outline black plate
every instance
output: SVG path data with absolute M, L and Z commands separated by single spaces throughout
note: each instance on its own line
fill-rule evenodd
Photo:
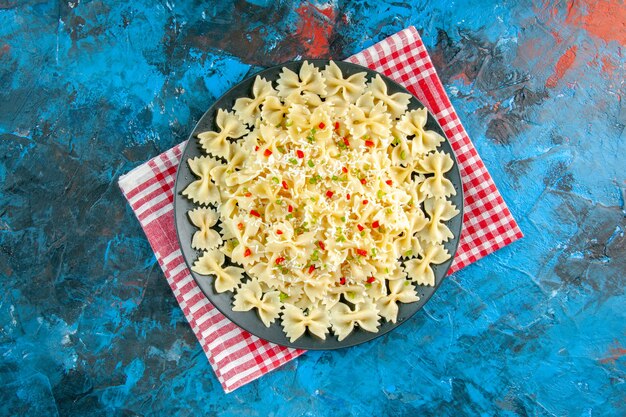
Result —
M 341 342 L 330 332 L 324 341 L 307 332 L 293 343 L 286 338 L 279 318 L 268 328 L 262 323 L 255 310 L 247 312 L 232 312 L 233 292 L 217 293 L 213 287 L 213 277 L 199 275 L 192 271 L 192 275 L 203 292 L 215 307 L 227 317 L 239 326 L 258 337 L 274 343 L 295 348 L 319 350 L 327 350 L 348 347 L 369 341 L 390 331 L 405 321 L 422 308 L 440 285 L 450 266 L 456 252 L 461 231 L 463 214 L 463 190 L 457 162 L 449 142 L 445 140 L 438 149 L 449 154 L 455 162 L 453 168 L 446 174 L 456 189 L 456 196 L 451 197 L 451 201 L 461 212 L 451 220 L 446 223 L 455 237 L 444 245 L 451 255 L 451 259 L 440 265 L 432 265 L 436 280 L 435 287 L 415 286 L 420 298 L 418 302 L 407 304 L 399 303 L 398 323 L 383 322 L 376 334 L 357 328 Z M 202 252 L 194 250 L 191 246 L 192 236 L 197 229 L 190 223 L 186 212 L 195 207 L 193 203 L 182 195 L 182 191 L 196 178 L 188 167 L 187 159 L 204 155 L 195 135 L 199 133 L 216 129 L 215 117 L 219 108 L 231 110 L 237 98 L 250 96 L 255 77 L 258 75 L 275 84 L 283 67 L 287 67 L 297 73 L 303 61 L 293 61 L 263 70 L 237 84 L 216 101 L 202 117 L 191 134 L 182 154 L 175 185 L 174 206 L 176 229 L 182 253 L 189 269 Z M 359 72 L 366 72 L 368 80 L 379 74 L 386 83 L 390 94 L 397 92 L 410 93 L 405 88 L 381 74 L 362 66 L 350 63 L 335 61 L 346 77 Z M 429 112 L 426 128 L 446 137 L 439 124 Z M 307 60 L 322 70 L 330 62 L 327 60 Z M 424 107 L 413 95 L 408 109 L 415 109 Z M 232 264 L 226 256 L 226 265 Z

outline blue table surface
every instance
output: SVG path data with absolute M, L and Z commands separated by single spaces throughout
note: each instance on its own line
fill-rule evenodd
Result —
M 626 324 L 625 153 L 626 5 L 617 1 L 411 1 L 339 1 L 319 3 L 259 0 L 210 2 L 173 0 L 120 2 L 88 0 L 38 1 L 0 0 L 0 278 L 0 414 L 5 415 L 159 415 L 280 416 L 463 415 L 620 416 L 626 415 Z M 422 311 L 399 329 L 370 343 L 341 351 L 311 352 L 231 394 L 225 395 L 171 292 L 140 227 L 117 187 L 118 176 L 185 139 L 207 107 L 233 84 L 262 67 L 301 57 L 344 58 L 410 25 L 418 28 L 458 113 L 526 237 L 451 276 Z

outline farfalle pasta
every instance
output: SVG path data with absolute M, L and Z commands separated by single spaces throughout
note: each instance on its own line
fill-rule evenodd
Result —
M 210 172 L 221 163 L 210 156 L 204 156 L 190 159 L 188 161 L 191 172 L 199 178 L 188 185 L 182 193 L 195 203 L 204 205 L 220 203 L 220 192 Z
M 330 325 L 330 318 L 328 310 L 319 306 L 314 306 L 306 311 L 291 304 L 285 303 L 282 318 L 284 330 L 287 336 L 291 341 L 295 341 L 304 334 L 306 329 L 324 341 Z
M 247 131 L 237 116 L 233 113 L 224 111 L 219 109 L 216 118 L 216 124 L 218 127 L 218 131 L 203 132 L 198 135 L 199 142 L 204 149 L 217 156 L 224 157 L 228 157 L 230 150 L 228 139 L 235 139 L 244 135 Z
M 218 214 L 210 208 L 199 207 L 189 211 L 188 214 L 190 220 L 193 225 L 199 229 L 198 231 L 194 233 L 192 240 L 192 248 L 199 250 L 205 250 L 214 249 L 222 243 L 222 239 L 219 233 L 213 229 L 218 219 Z
M 232 109 L 218 109 L 215 130 L 198 134 L 199 144 L 207 155 L 187 161 L 196 178 L 182 193 L 199 206 L 187 214 L 198 231 L 193 236 L 192 248 L 203 251 L 191 269 L 198 274 L 213 276 L 216 292 L 233 292 L 233 311 L 256 311 L 261 321 L 269 327 L 278 321 L 292 343 L 307 332 L 323 340 L 331 332 L 341 341 L 356 328 L 376 333 L 383 321 L 397 322 L 399 304 L 419 301 L 417 286 L 436 284 L 432 265 L 446 262 L 451 256 L 442 245 L 454 236 L 445 223 L 460 213 L 447 198 L 456 193 L 446 174 L 452 167 L 454 159 L 437 148 L 445 139 L 435 132 L 426 130 L 427 109 L 407 110 L 411 96 L 403 93 L 389 94 L 384 80 L 379 75 L 369 80 L 364 72 L 346 76 L 332 60 L 323 70 L 305 61 L 297 72 L 284 68 L 276 84 L 257 76 L 250 96 L 237 99 Z M 226 257 L 237 266 L 225 266 Z
M 241 285 L 234 298 L 233 307 L 233 311 L 248 311 L 254 308 L 258 311 L 259 316 L 265 325 L 269 327 L 274 320 L 278 317 L 281 309 L 280 294 L 277 290 L 269 290 L 263 291 L 261 284 L 257 279 L 252 279 Z
M 212 249 L 203 253 L 201 257 L 196 260 L 191 269 L 195 272 L 202 275 L 215 275 L 215 286 L 217 291 L 220 292 L 231 291 L 237 287 L 243 278 L 244 269 L 233 266 L 222 267 L 225 261 L 224 254 L 216 249 Z

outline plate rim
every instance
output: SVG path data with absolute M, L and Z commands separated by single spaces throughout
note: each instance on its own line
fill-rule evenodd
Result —
M 294 349 L 314 350 L 321 351 L 343 349 L 370 342 L 391 332 L 415 316 L 417 312 L 421 311 L 446 279 L 460 245 L 460 239 L 464 226 L 464 199 L 463 180 L 457 157 L 450 141 L 443 128 L 434 115 L 423 102 L 405 87 L 381 72 L 372 69 L 353 62 L 329 59 L 301 59 L 287 61 L 268 67 L 260 69 L 237 82 L 226 91 L 217 97 L 197 121 L 190 132 L 181 154 L 177 167 L 176 176 L 173 188 L 173 213 L 177 240 L 181 251 L 181 255 L 190 274 L 203 294 L 219 312 L 241 329 L 265 341 L 281 346 Z M 427 121 L 431 118 L 443 134 L 444 139 L 449 145 L 452 151 L 450 155 L 454 162 L 453 166 L 458 171 L 460 183 L 457 192 L 462 203 L 458 208 L 461 221 L 458 233 L 455 237 L 453 248 L 450 252 L 451 257 L 448 265 L 439 282 L 435 281 L 432 292 L 426 299 L 421 306 L 402 320 L 398 320 L 393 326 L 383 331 L 374 332 L 367 332 L 371 337 L 366 340 L 342 343 L 350 338 L 350 336 L 341 341 L 342 345 L 333 347 L 315 346 L 298 346 L 297 340 L 286 344 L 281 343 L 267 339 L 247 329 L 234 319 L 215 303 L 211 299 L 191 268 L 193 264 L 184 254 L 178 223 L 179 216 L 178 212 L 177 195 L 183 190 L 178 190 L 183 164 L 188 160 L 184 158 L 189 147 L 195 140 L 195 133 L 207 115 L 214 111 L 217 104 L 242 84 L 249 82 L 265 72 L 279 70 L 288 65 L 301 65 L 305 62 L 312 64 L 318 68 L 322 68 L 331 61 L 335 62 L 338 66 L 345 65 L 356 67 L 367 73 L 374 73 L 380 75 L 384 81 L 409 94 L 421 107 L 426 108 L 428 114 Z M 280 317 L 271 326 L 280 326 Z M 327 336 L 335 337 L 331 330 Z M 382 320 L 381 326 L 386 322 Z M 359 331 L 358 327 L 353 331 Z M 325 341 L 320 339 L 321 344 Z

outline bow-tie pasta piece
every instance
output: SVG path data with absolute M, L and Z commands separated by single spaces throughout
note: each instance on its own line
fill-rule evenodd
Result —
M 243 213 L 239 213 L 230 218 L 223 218 L 222 222 L 226 229 L 231 233 L 233 238 L 244 244 L 248 244 L 257 238 L 261 224 L 257 221 L 251 221 L 249 216 Z
M 248 158 L 248 153 L 246 149 L 244 149 L 243 144 L 239 143 L 231 144 L 231 150 L 227 165 L 228 173 L 231 173 L 235 171 L 243 168 L 245 163 Z M 220 186 L 223 186 L 224 181 L 220 181 Z
M 404 166 L 399 165 L 395 166 L 390 166 L 390 174 L 393 184 L 398 184 L 401 186 L 410 178 L 414 171 L 410 166 Z
M 258 159 L 259 166 L 273 161 L 278 157 L 278 153 L 282 143 L 286 138 L 282 128 L 266 123 L 261 123 L 255 128 L 254 147 L 254 155 L 262 155 L 262 159 Z
M 324 104 L 315 108 L 311 114 L 309 125 L 314 130 L 313 134 L 314 144 L 323 143 L 328 140 L 329 140 L 333 133 L 330 108 L 329 105 Z
M 320 71 L 313 65 L 305 61 L 302 65 L 298 74 L 286 68 L 283 69 L 277 82 L 278 95 L 283 98 L 293 97 L 301 96 L 308 105 L 316 106 L 322 103 L 321 99 L 326 93 L 326 88 L 324 80 Z
M 357 99 L 364 92 L 366 83 L 366 72 L 360 72 L 352 75 L 347 78 L 344 77 L 340 68 L 332 61 L 328 64 L 322 73 L 326 84 L 326 100 L 332 97 L 336 97 L 340 100 L 349 103 L 354 103 Z
M 191 270 L 201 275 L 215 275 L 215 288 L 218 293 L 234 290 L 240 282 L 243 277 L 244 270 L 241 268 L 230 266 L 223 268 L 222 266 L 225 260 L 224 254 L 219 249 L 212 249 L 203 253 L 201 257 L 196 260 L 192 266 Z
M 283 103 L 286 107 L 288 109 L 293 105 L 300 105 L 307 106 L 308 108 L 307 98 L 304 96 L 298 91 L 295 91 L 286 97 L 280 97 Z M 316 106 L 312 106 L 310 107 L 314 107 Z
M 339 302 L 342 295 L 345 291 L 345 288 L 336 286 L 328 289 L 327 293 L 321 303 L 327 312 L 328 311 Z M 345 280 L 345 277 L 338 277 L 337 281 L 341 282 L 342 278 Z
M 289 131 L 290 137 L 300 137 L 298 136 L 306 135 L 312 126 L 310 124 L 311 112 L 309 108 L 305 105 L 301 104 L 292 104 L 289 108 L 287 114 L 287 124 Z
M 246 243 L 242 243 L 233 249 L 231 256 L 232 261 L 239 264 L 243 265 L 244 267 L 251 266 L 265 258 L 264 257 L 264 245 L 259 241 L 253 238 L 249 238 Z
M 330 321 L 328 311 L 324 308 L 313 306 L 307 309 L 307 313 L 300 308 L 291 304 L 285 303 L 282 315 L 282 323 L 284 331 L 292 343 L 304 334 L 306 330 L 325 341 L 330 325 Z
M 320 300 L 322 300 L 329 285 L 328 277 L 324 277 L 327 279 L 308 280 L 308 282 L 305 282 L 303 288 L 305 294 L 309 300 L 314 303 Z
M 384 104 L 391 115 L 393 119 L 400 117 L 406 110 L 410 101 L 411 95 L 409 94 L 398 92 L 388 96 L 387 89 L 387 85 L 379 75 L 376 75 L 367 87 L 367 91 L 371 93 L 375 103 L 380 103 Z
M 412 180 L 404 182 L 404 189 L 410 197 L 410 199 L 407 205 L 411 210 L 417 208 L 426 198 L 426 196 L 421 189 L 421 184 L 425 181 L 426 177 L 422 174 L 416 174 L 412 171 Z
M 212 228 L 216 223 L 218 219 L 218 214 L 210 208 L 197 208 L 188 212 L 188 215 L 193 225 L 200 229 L 194 233 L 192 240 L 192 248 L 199 250 L 206 250 L 213 249 L 222 244 L 222 239 L 217 231 L 213 230 Z
M 354 305 L 354 311 L 346 304 L 339 302 L 330 311 L 330 320 L 334 334 L 338 336 L 338 340 L 341 341 L 350 334 L 356 325 L 366 331 L 376 333 L 378 332 L 379 322 L 379 318 L 378 311 L 375 305 L 371 301 Z
M 239 210 L 238 206 L 240 197 L 236 190 L 234 192 L 231 187 L 224 187 L 225 190 L 228 190 L 224 193 L 229 195 L 228 199 L 222 204 L 219 207 L 220 216 L 224 223 L 224 219 L 231 219 L 238 214 Z
M 280 299 L 283 305 L 290 304 L 294 304 L 300 301 L 304 296 L 303 290 L 300 285 L 295 282 L 277 282 L 273 280 L 274 287 L 276 287 L 280 292 Z
M 419 206 L 420 202 L 416 202 L 412 199 L 407 205 L 406 215 L 409 221 L 410 227 L 411 232 L 415 234 L 420 232 L 428 224 L 428 220 L 423 212 Z
M 333 96 L 325 99 L 325 104 L 329 105 L 330 109 L 330 114 L 333 120 L 344 120 L 349 110 L 352 103 L 344 100 L 341 96 Z M 347 132 L 345 129 L 345 123 L 340 126 L 340 130 L 336 131 L 339 133 L 344 137 Z
M 425 226 L 418 233 L 419 237 L 427 243 L 441 243 L 453 238 L 453 234 L 443 222 L 451 219 L 460 213 L 449 200 L 430 198 L 424 201 L 424 207 L 426 212 L 429 216 L 429 219 Z
M 396 145 L 387 149 L 391 151 L 391 161 L 394 168 L 399 167 L 403 167 L 406 173 L 410 174 L 414 171 L 413 166 L 414 157 L 412 151 L 410 141 L 403 138 L 398 140 Z
M 253 98 L 242 97 L 237 99 L 233 108 L 238 118 L 243 122 L 250 126 L 254 125 L 256 120 L 261 114 L 261 107 L 267 98 L 276 94 L 276 92 L 271 83 L 257 75 L 252 90 Z
M 219 189 L 213 181 L 210 172 L 216 167 L 222 164 L 215 159 L 207 156 L 189 159 L 188 163 L 191 170 L 199 179 L 189 184 L 182 193 L 184 195 L 195 203 L 204 205 L 213 204 L 218 204 L 221 202 Z
M 257 169 L 241 170 L 232 171 L 225 177 L 224 181 L 227 187 L 236 187 L 242 185 L 250 184 L 253 180 L 261 175 L 261 168 L 255 168 Z
M 273 126 L 277 126 L 281 125 L 284 121 L 285 116 L 288 112 L 289 106 L 281 101 L 281 99 L 277 96 L 271 95 L 266 97 L 262 107 L 261 114 L 264 121 L 273 125 Z
M 297 301 L 293 301 L 292 304 L 297 307 L 303 310 L 305 310 L 315 304 L 307 295 L 303 292 Z M 301 284 L 304 283 L 301 281 L 297 281 Z
M 217 165 L 209 171 L 209 175 L 214 184 L 217 186 L 221 196 L 220 200 L 225 201 L 225 197 L 229 197 L 230 195 L 225 187 L 224 188 L 225 183 L 225 179 L 227 175 L 227 171 L 230 171 L 227 165 Z
M 202 148 L 208 153 L 219 157 L 228 158 L 230 151 L 230 144 L 227 139 L 236 139 L 246 134 L 247 130 L 234 113 L 225 111 L 219 108 L 216 118 L 216 123 L 218 127 L 218 131 L 203 132 L 197 135 Z
M 406 210 L 392 210 L 390 211 L 381 207 L 372 217 L 372 222 L 378 222 L 378 224 L 383 224 L 387 232 L 392 235 L 396 235 L 407 229 L 410 225 Z M 400 207 L 406 207 L 410 200 L 409 196 L 406 192 L 402 192 L 398 190 L 388 190 L 388 192 L 384 192 L 379 193 L 382 197 L 383 205 L 396 205 Z M 380 234 L 378 236 L 382 237 L 384 235 Z M 375 207 L 373 203 L 371 207 Z M 389 196 L 389 200 L 384 200 L 388 198 Z
M 451 157 L 445 153 L 436 151 L 429 154 L 419 161 L 416 167 L 416 171 L 425 174 L 433 174 L 433 176 L 427 178 L 420 186 L 420 191 L 424 193 L 427 197 L 434 197 L 441 198 L 448 197 L 452 195 L 456 195 L 456 191 L 450 180 L 444 177 L 444 173 L 448 172 L 452 167 L 454 163 Z
M 384 104 L 381 102 L 373 105 L 373 96 L 369 92 L 359 97 L 355 105 L 351 105 L 346 118 L 346 123 L 351 135 L 355 138 L 366 140 L 371 137 L 375 145 L 384 141 L 388 142 L 391 134 L 391 119 L 385 108 Z
M 232 219 L 221 219 L 231 235 L 231 232 L 234 236 L 233 241 L 237 243 L 232 247 L 223 246 L 223 249 L 233 262 L 246 266 L 250 266 L 259 261 L 263 258 L 265 250 L 264 246 L 258 239 L 259 222 L 251 221 L 246 217 L 242 216 L 237 216 Z
M 289 107 L 287 118 L 287 129 L 289 136 L 293 139 L 304 139 L 312 145 L 317 145 L 329 139 L 332 135 L 332 124 L 330 116 L 330 105 L 320 105 L 312 111 L 307 106 L 299 104 L 294 104 Z
M 377 300 L 387 295 L 387 287 L 385 279 L 378 279 L 373 279 L 375 280 L 370 279 L 371 282 L 366 282 L 365 287 L 365 292 L 368 299 L 373 300 Z
M 252 193 L 257 198 L 262 200 L 266 200 L 270 203 L 274 202 L 279 198 L 280 188 L 275 185 L 281 182 L 281 177 L 273 176 L 269 181 L 257 182 L 252 185 L 247 190 Z
M 389 294 L 377 300 L 377 306 L 382 317 L 391 322 L 396 323 L 398 311 L 398 302 L 405 303 L 417 302 L 420 298 L 416 295 L 415 287 L 408 281 L 403 279 L 400 279 L 389 282 Z
M 275 279 L 277 272 L 278 272 L 274 265 L 268 262 L 258 262 L 249 268 L 248 272 L 253 276 L 257 278 L 259 282 L 271 287 Z
M 425 131 L 424 128 L 427 121 L 428 115 L 426 108 L 421 109 L 409 111 L 402 116 L 396 126 L 397 130 L 407 137 L 412 137 L 411 141 L 411 151 L 414 158 L 435 150 L 446 138 L 433 131 Z
M 259 133 L 256 127 L 252 130 L 246 135 L 235 143 L 241 147 L 241 148 L 245 153 L 246 161 L 250 161 L 251 157 L 257 153 L 259 149 L 258 144 L 259 146 Z
M 402 115 L 396 125 L 396 128 L 399 132 L 407 137 L 416 135 L 420 135 L 424 131 L 424 127 L 427 121 L 428 113 L 426 107 L 418 109 L 409 111 Z
M 403 280 L 403 281 L 407 279 L 407 275 L 405 270 L 402 268 L 402 264 L 400 262 L 396 262 L 395 266 L 392 272 L 387 274 L 387 279 L 390 283 L 392 281 Z
M 375 107 L 377 103 L 375 101 L 373 96 L 370 92 L 366 92 L 358 98 L 354 106 L 359 108 L 365 112 L 369 112 Z M 381 102 L 380 108 L 383 112 L 387 110 Z
M 240 311 L 238 312 L 248 311 L 255 308 L 260 318 L 267 328 L 279 317 L 281 307 L 280 296 L 280 291 L 263 291 L 261 285 L 258 280 L 253 279 L 240 286 L 234 298 L 233 305 L 233 311 Z
M 417 259 L 411 259 L 405 262 L 405 270 L 408 276 L 411 280 L 419 285 L 423 285 L 434 286 L 435 282 L 435 276 L 430 264 L 440 264 L 450 259 L 450 255 L 442 245 L 427 245 L 423 250 L 423 254 Z
M 422 252 L 421 244 L 419 243 L 419 239 L 415 236 L 408 232 L 404 232 L 404 236 L 399 237 L 394 241 L 395 251 L 401 258 L 408 258 L 416 256 Z

